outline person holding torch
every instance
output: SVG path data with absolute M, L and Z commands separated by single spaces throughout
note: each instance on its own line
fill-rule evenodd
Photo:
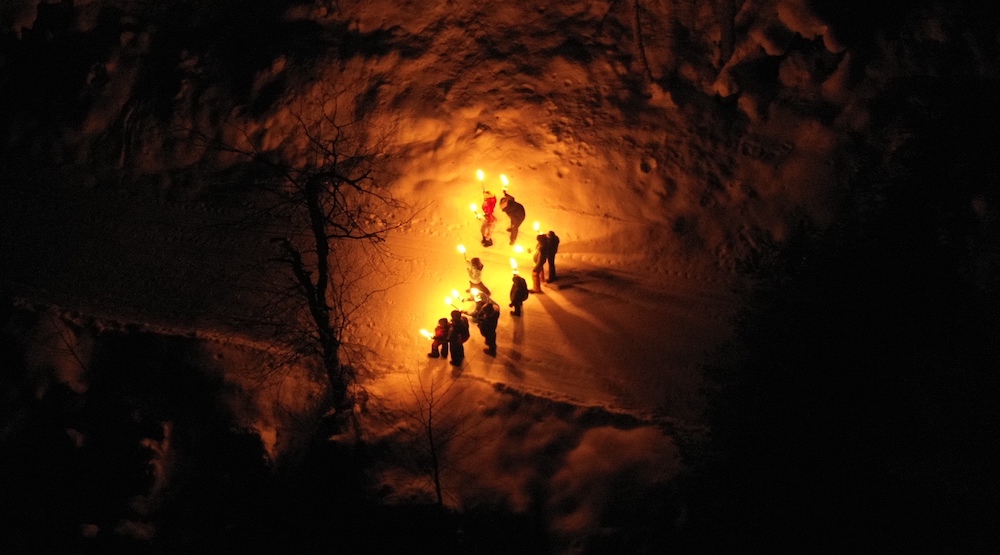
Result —
M 469 277 L 470 289 L 475 288 L 489 295 L 491 294 L 490 290 L 482 283 L 482 273 L 484 266 L 480 258 L 476 257 L 469 259 L 466 254 L 466 248 L 462 245 L 458 245 L 459 252 L 462 253 L 467 265 L 467 272 Z
M 521 316 L 523 302 L 529 298 L 529 291 L 526 280 L 518 274 L 515 267 L 512 279 L 512 287 L 510 293 L 510 306 L 514 309 L 510 312 L 512 316 Z
M 508 230 L 510 233 L 510 244 L 514 245 L 517 239 L 519 226 L 523 223 L 526 215 L 524 206 L 516 201 L 513 196 L 504 190 L 504 195 L 499 204 L 502 210 L 510 219 L 510 226 Z
M 449 345 L 450 323 L 447 318 L 440 318 L 430 338 L 432 342 L 431 347 L 431 351 L 427 356 L 430 358 L 448 358 Z
M 492 235 L 497 219 L 494 212 L 497 201 L 496 197 L 490 190 L 484 190 L 483 194 L 484 198 L 482 206 L 483 215 L 483 222 L 481 226 L 481 233 L 482 237 L 481 244 L 485 247 L 489 247 L 493 245 Z
M 532 286 L 531 293 L 539 294 L 543 293 L 541 286 L 542 277 L 547 259 L 546 257 L 548 250 L 548 235 L 539 234 L 535 237 L 537 242 L 533 256 L 534 266 L 532 270 Z

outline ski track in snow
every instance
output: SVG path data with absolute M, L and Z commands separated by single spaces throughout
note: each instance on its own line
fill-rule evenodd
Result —
M 500 219 L 492 248 L 480 247 L 478 222 L 470 217 L 468 224 L 451 226 L 446 233 L 422 231 L 418 226 L 389 236 L 388 247 L 400 259 L 397 265 L 402 282 L 388 290 L 382 301 L 369 307 L 367 329 L 380 330 L 372 348 L 380 353 L 372 362 L 377 372 L 446 372 L 463 379 L 477 379 L 556 400 L 580 405 L 688 420 L 696 418 L 701 405 L 699 373 L 703 355 L 725 337 L 733 298 L 723 285 L 678 277 L 647 284 L 617 268 L 605 268 L 578 261 L 585 253 L 557 256 L 558 281 L 542 285 L 543 294 L 532 294 L 524 304 L 523 317 L 512 317 L 507 307 L 511 282 L 510 257 L 517 259 L 519 271 L 530 283 L 531 253 L 516 254 L 509 244 Z M 503 309 L 498 328 L 498 356 L 491 357 L 483 352 L 484 342 L 474 323 L 463 366 L 458 371 L 445 360 L 426 358 L 430 342 L 418 333 L 421 328 L 431 330 L 439 317 L 447 317 L 452 308 L 443 301 L 454 289 L 462 292 L 469 287 L 464 260 L 456 247 L 465 244 L 469 257 L 478 256 L 484 262 L 483 280 Z M 535 233 L 524 225 L 518 243 L 533 248 Z M 470 310 L 471 302 L 458 307 Z

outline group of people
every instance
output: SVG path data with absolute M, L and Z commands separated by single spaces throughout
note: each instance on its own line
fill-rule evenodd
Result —
M 468 258 L 463 251 L 469 278 L 468 300 L 474 301 L 475 307 L 471 312 L 457 309 L 451 311 L 450 318 L 440 318 L 431 339 L 431 351 L 427 356 L 431 358 L 451 358 L 450 365 L 459 366 L 463 363 L 465 355 L 464 343 L 470 338 L 470 322 L 476 324 L 487 346 L 482 350 L 491 357 L 497 354 L 496 332 L 501 311 L 500 306 L 492 297 L 492 293 L 482 280 L 483 263 L 479 257 Z M 526 280 L 514 272 L 509 297 L 512 316 L 518 317 L 522 316 L 522 305 L 529 297 L 529 293 L 542 294 L 541 281 L 551 282 L 557 279 L 555 261 L 560 239 L 553 231 L 536 236 L 536 245 L 533 257 L 532 282 L 533 288 L 529 289 Z M 525 219 L 525 208 L 504 190 L 500 203 L 490 190 L 484 190 L 483 213 L 481 231 L 483 247 L 490 247 L 493 243 L 492 235 L 497 219 L 494 213 L 497 204 L 510 219 L 510 245 L 516 244 L 519 228 Z M 548 265 L 548 278 L 544 279 L 545 265 Z
M 532 271 L 532 293 L 543 293 L 540 285 L 542 281 L 548 282 L 552 282 L 557 280 L 555 261 L 555 257 L 558 251 L 560 239 L 551 229 L 547 234 L 540 234 L 536 236 L 536 246 L 533 257 L 534 265 Z M 546 264 L 548 267 L 548 275 L 546 279 L 544 273 Z
M 499 205 L 502 211 L 509 217 L 510 225 L 507 229 L 510 235 L 510 245 L 515 245 L 520 225 L 524 222 L 526 215 L 524 207 L 518 201 L 504 189 L 503 196 L 499 201 Z M 492 235 L 497 219 L 494 213 L 498 201 L 494 193 L 489 190 L 483 190 L 484 200 L 482 205 L 483 215 L 483 222 L 480 229 L 482 237 L 481 243 L 485 248 L 493 245 Z
M 464 343 L 470 338 L 470 320 L 477 325 L 486 345 L 484 352 L 491 356 L 496 356 L 497 352 L 496 332 L 500 314 L 500 305 L 485 293 L 474 290 L 473 296 L 476 308 L 471 312 L 456 309 L 451 311 L 450 320 L 446 318 L 439 319 L 432 338 L 431 351 L 427 356 L 431 358 L 448 358 L 450 353 L 451 358 L 450 365 L 459 366 L 463 363 L 465 355 Z

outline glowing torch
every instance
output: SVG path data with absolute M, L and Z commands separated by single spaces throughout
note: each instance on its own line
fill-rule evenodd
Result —
M 533 225 L 533 228 L 536 233 L 540 230 L 540 223 L 537 221 L 535 221 Z
M 433 334 L 427 330 L 426 329 L 422 329 L 418 331 L 421 335 L 428 339 L 433 339 Z
M 481 187 L 485 192 L 485 187 L 484 182 L 485 176 L 484 172 L 480 169 L 476 169 L 477 179 L 481 182 Z
M 465 259 L 466 256 L 466 249 L 464 245 L 460 244 L 457 247 L 458 252 L 462 254 Z
M 525 249 L 522 245 L 516 244 L 518 245 L 514 245 L 513 249 L 515 253 L 524 253 Z
M 448 305 L 457 310 L 459 310 L 458 307 L 453 304 L 453 301 L 452 297 L 445 297 L 445 304 Z
M 510 259 L 510 263 L 512 270 L 513 274 L 517 274 L 518 272 L 518 266 L 517 261 L 512 256 Z
M 458 291 L 454 289 L 452 291 L 452 297 L 457 299 L 460 296 Z
M 508 187 L 509 183 L 509 181 L 506 175 L 502 174 L 499 176 L 503 186 L 503 190 L 506 191 Z
M 470 203 L 470 209 L 474 214 L 477 220 L 482 219 L 483 215 L 482 217 L 478 212 L 478 208 L 476 203 L 472 203 L 471 205 Z

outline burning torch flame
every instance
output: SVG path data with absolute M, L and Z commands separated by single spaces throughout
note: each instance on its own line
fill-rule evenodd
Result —
M 533 228 L 537 233 L 540 229 L 540 223 L 537 221 L 535 221 L 533 225 Z
M 458 252 L 459 252 L 464 255 L 466 253 L 466 249 L 464 245 L 460 244 L 457 247 Z
M 519 253 L 523 253 L 524 251 L 524 247 L 521 245 L 515 245 L 513 248 L 514 252 Z
M 476 171 L 477 177 L 479 181 L 483 181 L 485 179 L 485 175 L 483 171 L 484 170 L 478 169 Z
M 478 208 L 476 203 L 472 203 L 471 205 L 470 203 L 470 209 L 474 212 L 475 212 L 479 209 Z
M 500 179 L 503 185 L 503 189 L 506 190 L 509 184 L 509 181 L 506 175 L 502 174 L 501 173 L 500 178 Z
M 422 329 L 418 331 L 423 336 L 428 339 L 432 339 L 433 338 L 433 334 L 427 330 L 426 329 Z
M 458 291 L 453 289 L 452 292 L 452 297 L 455 298 L 459 298 L 459 296 L 460 296 Z
M 511 257 L 510 259 L 510 263 L 511 267 L 516 274 L 518 266 L 516 259 L 515 261 L 515 258 Z

